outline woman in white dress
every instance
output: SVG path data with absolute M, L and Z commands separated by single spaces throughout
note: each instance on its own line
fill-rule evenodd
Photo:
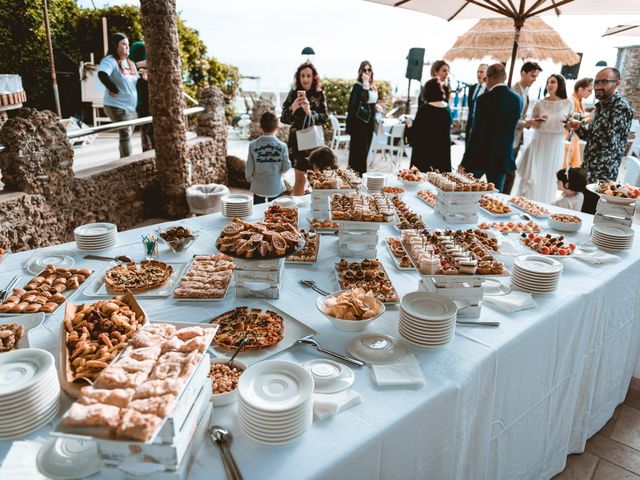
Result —
M 567 99 L 566 82 L 562 75 L 552 74 L 547 81 L 545 92 L 545 97 L 534 106 L 533 115 L 535 131 L 531 142 L 525 151 L 518 167 L 519 184 L 517 194 L 539 202 L 552 203 L 556 198 L 556 172 L 561 168 L 564 154 L 564 136 L 565 128 L 564 123 L 569 115 L 573 110 L 573 100 Z

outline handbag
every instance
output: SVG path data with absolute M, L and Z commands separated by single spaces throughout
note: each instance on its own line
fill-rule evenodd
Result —
M 320 147 L 325 146 L 324 134 L 322 126 L 316 125 L 312 115 L 306 115 L 303 124 L 303 128 L 296 131 L 296 137 L 299 151 L 311 150 Z M 309 120 L 309 126 L 305 128 L 308 118 Z
M 356 118 L 360 120 L 365 123 L 369 123 L 371 116 L 371 110 L 369 104 L 367 103 L 360 102 L 356 114 Z

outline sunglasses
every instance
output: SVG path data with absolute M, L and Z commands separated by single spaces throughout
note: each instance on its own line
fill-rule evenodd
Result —
M 599 80 L 594 80 L 594 85 L 605 85 L 608 83 L 614 83 L 618 81 L 615 79 L 601 79 Z
M 366 72 L 371 72 L 372 70 L 371 68 L 367 67 L 368 68 L 364 68 L 363 71 Z

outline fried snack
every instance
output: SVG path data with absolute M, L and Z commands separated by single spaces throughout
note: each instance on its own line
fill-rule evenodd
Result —
M 130 290 L 133 292 L 140 292 L 158 288 L 165 284 L 170 277 L 173 271 L 171 266 L 159 261 L 152 260 L 148 261 L 140 261 L 139 269 L 134 262 L 123 265 L 118 265 L 106 271 L 104 281 L 108 289 L 115 291 L 121 291 Z
M 0 324 L 0 352 L 5 352 L 10 351 L 17 348 L 17 344 L 19 340 L 23 337 L 24 333 L 24 326 L 14 323 L 10 324 Z
M 549 212 L 546 208 L 542 207 L 536 203 L 524 197 L 511 197 L 508 202 L 514 205 L 536 217 L 543 217 L 549 214 Z
M 285 208 L 278 204 L 271 204 L 266 210 L 264 216 L 264 222 L 271 222 L 275 223 L 280 222 L 284 222 L 288 223 L 297 228 L 298 224 L 298 208 Z
M 359 173 L 349 168 L 350 169 L 324 170 L 308 170 L 306 173 L 307 178 L 312 188 L 316 190 L 327 189 L 353 189 L 358 188 L 362 181 Z
M 231 258 L 224 254 L 214 254 L 216 255 L 196 256 L 188 270 L 180 280 L 180 282 L 174 293 L 174 298 L 183 299 L 218 299 L 224 297 L 233 274 L 234 264 Z
M 426 179 L 424 174 L 415 166 L 412 166 L 408 169 L 401 169 L 398 173 L 398 179 L 400 180 L 412 182 L 421 182 Z
M 85 404 L 75 402 L 66 413 L 61 423 L 68 426 L 90 427 L 92 426 L 112 428 L 117 426 L 119 417 L 120 409 L 116 406 L 99 403 L 85 405 Z
M 284 333 L 284 319 L 274 311 L 255 309 L 251 310 L 247 307 L 238 307 L 233 310 L 226 312 L 209 322 L 220 326 L 215 337 L 216 344 L 225 349 L 235 349 L 247 332 L 248 339 L 242 351 L 263 349 L 275 345 L 283 339 Z
M 296 250 L 302 242 L 302 234 L 292 225 L 285 222 L 269 222 L 261 221 L 251 224 L 235 217 L 231 222 L 224 227 L 216 243 L 218 250 L 243 258 L 270 258 L 286 256 Z
M 333 194 L 330 199 L 332 220 L 342 220 L 372 222 L 388 222 L 394 219 L 395 215 L 395 209 L 389 198 L 379 194 L 366 195 L 358 193 L 351 193 L 347 194 Z
M 141 327 L 145 320 L 144 316 L 139 318 L 129 305 L 123 301 L 122 297 L 117 297 L 110 300 L 97 302 L 86 306 L 77 312 L 73 318 L 65 318 L 64 325 L 69 366 L 72 373 L 73 381 L 83 380 L 91 382 L 115 357 L 127 344 L 129 340 Z
M 419 190 L 417 193 L 418 197 L 430 206 L 435 208 L 436 204 L 437 193 L 426 190 Z
M 405 189 L 404 189 L 400 187 L 386 186 L 382 188 L 382 193 L 384 193 L 394 195 L 405 193 Z
M 512 209 L 505 203 L 501 201 L 496 198 L 491 197 L 487 195 L 483 195 L 479 202 L 481 207 L 488 212 L 496 215 L 507 214 L 512 213 Z
M 564 223 L 570 223 L 574 224 L 581 223 L 581 218 L 577 216 L 573 215 L 565 214 L 553 214 L 549 217 L 556 221 Z
M 406 229 L 425 228 L 425 225 L 421 217 L 404 202 L 398 198 L 393 198 L 392 202 L 400 221 L 398 228 L 402 230 Z
M 427 173 L 427 177 L 429 182 L 444 191 L 451 192 L 477 192 L 484 191 L 491 192 L 496 191 L 494 184 L 478 180 L 471 173 L 449 172 L 442 172 L 435 171 Z
M 134 393 L 134 389 L 128 388 L 104 389 L 100 389 L 89 387 L 84 387 L 81 391 L 81 395 L 77 402 L 87 405 L 100 403 L 115 406 L 122 408 L 126 406 L 132 398 Z
M 345 291 L 335 296 L 326 298 L 324 308 L 326 314 L 335 318 L 346 320 L 362 320 L 374 317 L 380 313 L 381 308 L 373 292 L 365 290 L 359 287 L 357 288 Z
M 133 409 L 123 409 L 117 428 L 116 433 L 118 437 L 131 439 L 141 441 L 145 441 L 150 438 L 162 421 L 161 418 L 155 415 L 141 413 Z
M 319 251 L 319 240 L 320 238 L 318 234 L 314 232 L 306 232 L 303 230 L 300 232 L 304 235 L 305 245 L 303 249 L 297 253 L 287 257 L 286 262 L 316 262 Z

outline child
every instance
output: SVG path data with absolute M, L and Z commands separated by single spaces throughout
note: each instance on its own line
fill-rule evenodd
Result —
M 325 146 L 313 150 L 308 159 L 310 169 L 322 171 L 325 170 L 336 170 L 339 168 L 338 164 L 338 160 L 331 148 Z
M 583 192 L 586 190 L 587 181 L 585 171 L 580 168 L 569 168 L 559 170 L 556 175 L 558 188 L 562 193 L 562 197 L 552 204 L 553 205 L 577 211 L 581 211 L 584 198 Z
M 262 203 L 280 195 L 285 189 L 282 175 L 291 168 L 287 145 L 276 138 L 275 134 L 279 127 L 279 120 L 272 112 L 265 112 L 260 119 L 260 125 L 263 135 L 250 143 L 245 172 L 246 179 L 251 183 L 250 189 L 254 196 L 254 204 Z

